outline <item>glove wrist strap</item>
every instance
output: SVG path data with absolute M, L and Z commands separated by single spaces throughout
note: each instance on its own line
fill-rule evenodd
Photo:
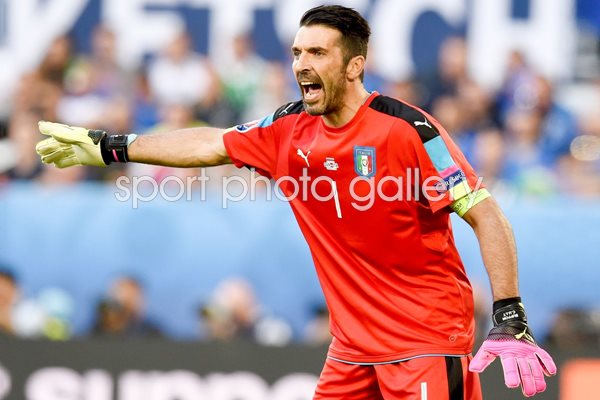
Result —
M 520 298 L 508 299 L 505 300 L 512 300 L 506 304 L 496 304 L 504 301 L 503 300 L 494 303 L 494 310 L 492 318 L 495 326 L 513 322 L 518 322 L 527 323 L 527 317 L 523 305 L 520 301 Z
M 494 300 L 493 307 L 493 311 L 494 313 L 499 309 L 503 307 L 511 305 L 511 304 L 520 303 L 522 302 L 521 297 L 510 297 L 512 298 L 507 298 L 495 301 Z
M 125 163 L 129 161 L 128 151 L 128 147 L 138 136 L 134 134 L 129 134 L 127 135 L 108 135 L 103 138 L 100 144 L 100 148 L 103 160 L 108 165 L 114 162 Z

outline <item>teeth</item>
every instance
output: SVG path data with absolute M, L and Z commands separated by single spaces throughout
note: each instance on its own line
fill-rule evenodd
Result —
M 313 82 L 301 82 L 300 84 L 303 86 L 313 85 L 317 83 Z

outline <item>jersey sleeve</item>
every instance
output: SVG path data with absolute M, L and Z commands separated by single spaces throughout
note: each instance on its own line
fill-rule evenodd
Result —
M 274 176 L 277 162 L 277 158 L 279 151 L 279 134 L 278 129 L 273 125 L 275 113 L 261 119 L 236 126 L 228 129 L 225 133 L 223 137 L 225 147 L 228 154 L 233 163 L 239 168 L 246 167 L 255 169 L 261 174 L 270 178 Z
M 450 212 L 454 203 L 478 190 L 483 188 L 483 183 L 458 147 L 443 128 L 433 118 L 427 117 L 426 123 L 410 126 L 407 121 L 402 121 L 404 128 L 409 130 L 408 134 L 404 135 L 405 145 L 408 151 L 415 159 L 414 161 L 419 170 L 421 192 L 432 211 L 437 212 L 444 209 Z

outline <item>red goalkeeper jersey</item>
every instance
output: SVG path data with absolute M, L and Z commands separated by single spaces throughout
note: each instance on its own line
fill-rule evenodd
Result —
M 427 354 L 466 355 L 472 351 L 474 327 L 472 290 L 454 243 L 449 216 L 452 201 L 470 192 L 476 185 L 478 177 L 439 123 L 422 110 L 397 100 L 373 93 L 349 123 L 339 128 L 327 127 L 320 117 L 307 114 L 301 102 L 287 104 L 263 119 L 233 128 L 223 136 L 227 151 L 236 166 L 254 168 L 262 174 L 273 178 L 287 197 L 309 246 L 330 312 L 330 322 L 333 338 L 328 357 L 357 364 L 389 362 Z

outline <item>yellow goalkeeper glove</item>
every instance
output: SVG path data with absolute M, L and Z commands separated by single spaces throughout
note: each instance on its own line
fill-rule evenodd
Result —
M 113 162 L 128 162 L 127 146 L 138 136 L 133 134 L 127 135 L 114 135 L 108 136 L 106 132 L 101 130 L 90 130 L 86 128 L 69 126 L 62 124 L 44 121 L 39 121 L 39 130 L 43 134 L 51 137 L 41 141 L 36 145 L 36 150 L 45 164 L 54 163 L 57 168 L 64 168 L 76 165 L 105 166 Z

